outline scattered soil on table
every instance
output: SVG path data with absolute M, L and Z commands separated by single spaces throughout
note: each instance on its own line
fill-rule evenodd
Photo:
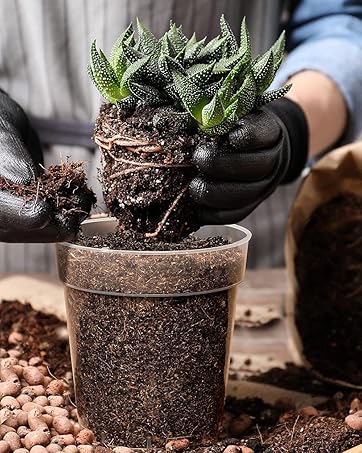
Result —
M 228 453 L 241 453 L 240 446 L 248 446 L 255 453 L 341 453 L 346 449 L 362 444 L 362 432 L 350 429 L 343 420 L 347 415 L 361 407 L 362 393 L 343 390 L 335 394 L 324 403 L 312 411 L 313 415 L 308 416 L 290 407 L 290 402 L 278 402 L 274 407 L 257 398 L 248 398 L 241 400 L 228 397 L 225 404 L 225 412 L 223 420 L 223 429 L 218 442 L 206 448 L 202 447 L 194 449 L 191 442 L 189 446 L 186 439 L 181 439 L 177 446 L 189 453 L 223 453 L 227 445 L 237 446 L 240 450 L 233 450 Z M 59 328 L 64 328 L 64 323 L 52 316 L 35 311 L 28 305 L 23 305 L 18 302 L 2 302 L 0 306 L 0 347 L 18 352 L 18 360 L 27 360 L 32 356 L 41 356 L 45 357 L 51 371 L 57 370 L 57 377 L 62 377 L 62 372 L 70 369 L 70 359 L 64 338 L 59 338 L 54 335 L 48 338 L 50 331 L 54 332 Z M 24 337 L 23 343 L 18 345 L 10 344 L 8 336 L 13 331 L 22 332 Z M 94 444 L 88 453 L 111 453 L 110 446 Z M 185 367 L 176 369 L 169 361 L 166 366 L 170 374 L 186 372 Z M 95 366 L 103 368 L 112 374 L 112 363 L 105 364 L 98 362 Z M 112 416 L 113 403 L 102 414 L 103 419 Z M 156 333 L 158 337 L 162 334 L 169 336 L 172 341 L 172 329 Z M 109 391 L 112 391 L 111 374 L 105 374 Z M 127 399 L 125 406 L 127 410 L 137 410 L 138 405 L 132 406 Z M 84 335 L 91 335 L 87 329 L 88 323 L 86 319 L 83 329 Z M 289 368 L 284 370 L 285 376 L 283 382 L 288 382 Z M 153 453 L 165 451 L 165 448 L 147 450 Z M 152 362 L 150 359 L 141 361 L 146 366 L 151 366 Z M 204 408 L 198 408 L 200 421 L 204 422 L 201 413 Z M 69 409 L 71 417 L 75 417 L 70 404 Z M 296 376 L 296 372 L 292 371 L 290 381 Z M 102 337 L 103 344 L 110 340 Z M 166 451 L 170 451 L 169 444 Z M 149 311 L 144 312 L 145 317 Z M 111 371 L 106 369 L 111 366 Z M 181 400 L 176 404 L 182 404 Z M 133 453 L 128 451 L 123 453 Z
M 5 190 L 13 194 L 24 198 L 24 203 L 39 200 L 45 200 L 52 208 L 55 213 L 69 219 L 76 224 L 80 224 L 82 220 L 86 217 L 91 207 L 96 201 L 95 195 L 92 190 L 87 187 L 86 182 L 86 176 L 82 162 L 72 162 L 51 166 L 47 169 L 35 180 L 28 185 L 22 185 L 16 184 L 0 176 L 0 190 Z
M 298 366 L 292 363 L 287 363 L 284 368 L 273 368 L 263 373 L 253 375 L 247 377 L 247 380 L 255 382 L 259 382 L 272 385 L 279 386 L 286 389 L 320 395 L 332 396 L 342 388 L 340 386 L 327 383 L 319 379 L 313 371 L 304 367 Z
M 346 381 L 358 385 L 362 385 L 362 357 L 361 336 L 362 314 L 362 198 L 347 193 L 338 196 L 320 207 L 313 213 L 300 238 L 295 263 L 299 291 L 297 295 L 296 324 L 302 340 L 305 356 L 315 369 L 325 376 Z
M 199 228 L 194 202 L 188 194 L 188 185 L 197 172 L 191 162 L 193 151 L 198 144 L 214 140 L 202 133 L 181 128 L 179 120 L 155 123 L 155 118 L 162 116 L 163 109 L 146 106 L 138 106 L 132 114 L 126 113 L 112 104 L 104 104 L 96 121 L 94 139 L 100 148 L 102 163 L 102 182 L 105 201 L 111 213 L 120 220 L 120 230 L 128 230 L 169 242 L 176 242 Z M 162 129 L 158 124 L 162 123 Z

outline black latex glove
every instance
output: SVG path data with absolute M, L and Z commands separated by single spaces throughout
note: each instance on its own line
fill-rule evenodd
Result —
M 43 161 L 40 143 L 37 135 L 31 126 L 26 115 L 19 105 L 0 89 L 0 175 L 17 184 L 28 184 L 38 176 L 42 170 L 41 165 Z M 5 191 L 0 191 L 0 242 L 54 242 L 72 239 L 79 228 L 72 218 L 65 218 L 59 213 L 53 212 L 48 204 L 43 200 L 24 202 L 23 198 L 11 194 Z M 81 209 L 89 211 L 90 203 L 81 197 L 77 200 Z
M 299 176 L 306 163 L 308 144 L 308 128 L 305 116 L 301 108 L 294 102 L 286 98 L 282 98 L 269 104 L 260 110 L 244 117 L 239 123 L 236 129 L 228 134 L 223 145 L 219 146 L 208 144 L 199 146 L 195 151 L 193 161 L 201 173 L 190 183 L 190 194 L 199 205 L 200 220 L 202 224 L 220 224 L 238 222 L 249 214 L 281 184 L 291 182 Z

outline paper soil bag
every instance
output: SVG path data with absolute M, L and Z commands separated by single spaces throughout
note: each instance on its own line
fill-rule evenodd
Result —
M 286 263 L 291 290 L 287 303 L 287 315 L 291 333 L 293 357 L 296 363 L 312 368 L 319 376 L 330 382 L 356 388 L 362 388 L 362 363 L 353 363 L 354 357 L 361 358 L 362 348 L 362 325 L 359 324 L 360 335 L 351 344 L 349 337 L 354 322 L 359 323 L 359 319 L 362 315 L 362 141 L 336 149 L 324 156 L 312 169 L 301 185 L 290 212 L 285 248 Z M 308 228 L 315 223 L 322 208 L 325 214 L 334 202 L 342 197 L 342 208 L 339 215 L 334 217 L 334 228 L 340 224 L 347 225 L 349 220 L 343 207 L 344 194 L 352 194 L 354 202 L 353 230 L 347 230 L 352 231 L 353 243 L 348 243 L 333 230 L 335 240 L 326 245 L 323 255 L 318 255 L 320 240 L 314 243 L 315 247 L 307 248 L 302 240 Z M 328 316 L 338 316 L 333 304 L 346 302 L 345 310 L 340 317 L 342 323 L 349 323 L 350 328 L 343 332 L 340 341 L 328 343 L 327 338 L 335 327 Z M 346 295 L 341 292 L 334 297 L 329 287 L 327 294 L 332 294 L 331 301 L 319 296 L 322 287 L 329 284 L 338 286 L 339 275 L 346 280 Z M 309 298 L 312 303 L 309 315 L 304 313 L 304 324 L 299 322 L 301 314 L 309 302 L 301 304 Z M 345 273 L 347 272 L 345 262 L 346 257 L 354 262 L 350 279 Z M 311 274 L 316 272 L 312 265 L 316 259 L 323 263 L 319 268 L 318 276 Z M 328 266 L 333 266 L 338 270 L 331 279 Z M 303 261 L 311 264 L 301 268 L 300 258 L 304 252 Z M 352 310 L 346 298 L 353 295 L 353 305 Z M 322 231 L 325 225 L 329 228 L 323 217 L 319 224 Z M 316 345 L 314 351 L 320 349 L 316 356 L 310 345 Z M 308 279 L 315 283 L 306 288 Z M 341 363 L 341 357 L 345 353 L 345 362 Z M 302 299 L 302 294 L 308 294 L 307 298 Z M 338 361 L 335 351 L 339 351 Z M 357 374 L 350 371 L 352 369 L 357 370 Z M 338 370 L 331 371 L 335 365 Z M 331 261 L 327 262 L 330 255 Z M 323 362 L 323 366 L 318 365 Z

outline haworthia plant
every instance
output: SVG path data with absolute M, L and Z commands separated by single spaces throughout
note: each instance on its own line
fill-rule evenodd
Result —
M 282 61 L 285 43 L 284 32 L 269 50 L 261 56 L 252 57 L 250 38 L 245 19 L 241 25 L 239 43 L 224 16 L 220 16 L 220 35 L 208 42 L 204 38 L 198 41 L 194 33 L 189 39 L 171 20 L 169 30 L 159 39 L 138 20 L 136 30 L 131 23 L 114 44 L 109 59 L 97 48 L 95 40 L 91 46 L 88 70 L 91 79 L 105 99 L 122 107 L 143 103 L 154 106 L 168 106 L 179 112 L 180 117 L 184 122 L 186 113 L 205 132 L 211 135 L 221 135 L 234 128 L 238 120 L 252 110 L 285 95 L 290 88 L 290 84 L 277 90 L 267 91 Z

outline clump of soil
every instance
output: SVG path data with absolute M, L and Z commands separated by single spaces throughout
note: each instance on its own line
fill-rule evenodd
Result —
M 289 419 L 274 429 L 270 435 L 264 439 L 263 445 L 261 451 L 264 453 L 274 453 L 279 451 L 283 451 L 292 453 L 317 453 L 321 452 L 340 453 L 361 443 L 362 439 L 360 432 L 355 432 L 346 425 L 344 421 L 329 417 L 320 416 L 304 418 L 300 416 L 292 415 Z
M 362 384 L 362 359 L 361 336 L 362 314 L 362 199 L 352 194 L 344 193 L 321 206 L 313 213 L 300 238 L 295 264 L 298 287 L 296 314 L 296 324 L 302 340 L 305 356 L 315 369 L 325 376 L 346 381 L 358 385 Z
M 47 202 L 53 209 L 54 215 L 61 215 L 66 218 L 71 218 L 75 224 L 80 224 L 85 217 L 96 200 L 95 195 L 92 190 L 87 187 L 86 182 L 86 176 L 82 162 L 73 162 L 50 166 L 35 180 L 28 185 L 22 185 L 16 184 L 0 176 L 0 190 L 5 190 L 13 194 L 24 198 L 24 202 L 43 200 Z
M 191 161 L 192 155 L 196 146 L 212 139 L 201 132 L 184 129 L 177 121 L 169 121 L 166 128 L 163 122 L 159 130 L 155 119 L 162 114 L 162 109 L 143 105 L 139 106 L 130 114 L 110 104 L 104 104 L 96 121 L 94 140 L 99 145 L 102 159 L 102 182 L 105 201 L 111 213 L 119 219 L 121 231 L 127 230 L 168 242 L 176 242 L 200 227 L 196 213 L 195 204 L 188 194 L 188 185 L 197 172 Z
M 226 399 L 222 433 L 218 441 L 206 448 L 202 447 L 195 448 L 188 439 L 167 440 L 167 447 L 149 449 L 151 453 L 184 450 L 189 453 L 223 453 L 228 445 L 237 447 L 229 447 L 228 453 L 240 453 L 241 446 L 248 446 L 255 453 L 274 453 L 278 452 L 297 453 L 315 453 L 326 452 L 341 453 L 346 449 L 362 444 L 362 431 L 350 429 L 343 420 L 347 415 L 361 408 L 362 392 L 340 392 L 312 411 L 309 407 L 309 417 L 306 411 L 298 411 L 279 404 L 272 406 L 257 398 L 248 398 L 241 400 L 230 398 Z M 2 357 L 16 357 L 19 362 L 18 372 L 30 363 L 40 368 L 48 380 L 47 374 L 44 368 L 45 363 L 59 379 L 63 377 L 63 370 L 70 370 L 70 358 L 67 350 L 63 350 L 67 341 L 53 334 L 59 327 L 65 328 L 65 324 L 55 317 L 33 310 L 29 304 L 23 305 L 18 302 L 1 302 L 0 307 L 0 349 Z M 86 444 L 92 444 L 93 439 L 90 432 L 80 440 L 77 436 L 80 428 L 76 419 L 77 414 L 68 395 L 67 386 L 62 398 L 46 393 L 46 397 L 52 400 L 53 405 L 57 399 L 60 408 L 72 422 L 73 435 L 55 436 L 54 430 L 49 442 L 53 444 L 66 441 L 79 446 L 78 451 L 87 451 L 87 453 L 111 453 L 110 447 L 116 447 L 115 443 L 104 445 L 95 442 L 86 449 Z M 171 380 L 173 375 L 188 372 L 186 364 L 176 367 L 174 360 L 165 356 L 164 376 Z M 114 372 L 114 366 L 112 361 L 105 363 L 98 361 L 96 366 L 102 369 L 110 392 L 113 387 L 111 379 Z M 110 404 L 100 416 L 106 419 L 120 416 Z M 163 334 L 172 340 L 172 330 L 164 328 L 155 334 L 154 343 Z M 285 374 L 283 381 L 288 382 L 297 381 L 296 372 L 292 372 L 292 376 L 288 378 L 289 369 L 279 371 Z M 139 407 L 126 400 L 123 410 L 137 411 Z M 202 417 L 206 408 L 198 407 L 197 412 L 200 423 L 207 423 Z M 88 326 L 88 322 L 85 318 L 82 328 L 84 335 L 91 335 Z M 130 376 L 129 386 L 140 385 L 135 376 Z M 152 355 L 141 363 L 147 367 L 152 367 Z M 21 333 L 22 338 L 16 337 L 17 345 L 10 336 L 15 332 Z M 8 423 L 6 420 L 0 435 L 2 441 Z M 110 333 L 106 330 L 107 339 L 101 338 L 103 344 L 108 344 Z M 36 403 L 41 401 L 35 394 L 31 399 Z M 141 394 L 136 404 L 143 404 Z M 196 349 L 187 352 L 192 355 L 196 353 Z M 183 423 L 182 417 L 174 423 Z M 176 404 L 184 404 L 180 398 Z M 154 411 L 159 410 L 161 406 L 155 406 Z M 130 330 L 130 326 L 125 324 L 124 328 Z M 218 320 L 220 327 L 224 321 Z M 180 414 L 188 414 L 187 409 Z M 55 385 L 51 386 L 59 387 L 58 380 Z M 147 310 L 144 315 L 147 322 Z M 131 331 L 125 334 L 131 336 Z M 202 360 L 202 350 L 199 354 Z M 47 406 L 46 412 L 51 409 Z M 146 336 L 150 335 L 145 331 Z

